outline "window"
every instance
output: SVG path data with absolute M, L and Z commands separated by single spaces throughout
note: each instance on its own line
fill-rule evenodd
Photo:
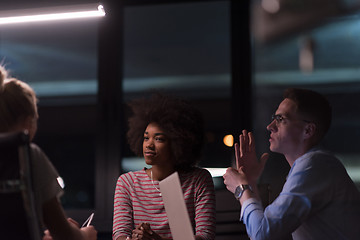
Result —
M 360 93 L 359 60 L 358 50 L 360 46 L 358 40 L 360 36 L 360 29 L 359 25 L 360 19 L 358 13 L 350 16 L 330 18 L 327 23 L 299 34 L 289 36 L 281 41 L 270 43 L 256 43 L 254 56 L 255 62 L 254 80 L 256 92 L 255 100 L 257 139 L 268 139 L 265 127 L 270 122 L 270 117 L 281 100 L 283 89 L 290 87 L 297 87 L 313 89 L 327 96 L 333 107 L 333 119 L 331 128 L 323 142 L 324 147 L 335 153 L 345 166 L 351 178 L 360 187 L 360 165 L 358 160 L 360 156 L 358 144 L 360 133 L 360 108 L 357 103 Z M 300 53 L 309 41 L 313 49 L 313 71 L 301 71 L 299 65 Z M 263 141 L 259 143 L 261 151 L 268 149 L 268 143 Z
M 96 105 L 97 83 L 97 20 L 87 20 L 81 20 L 66 22 L 38 23 L 2 26 L 0 30 L 0 62 L 10 70 L 11 75 L 24 81 L 33 87 L 39 99 L 39 120 L 38 133 L 34 140 L 44 151 L 55 166 L 65 183 L 65 194 L 62 200 L 65 208 L 94 208 L 95 184 L 95 149 L 97 109 Z
M 123 85 L 125 101 L 144 96 L 155 89 L 189 100 L 203 113 L 207 140 L 203 160 L 200 164 L 204 167 L 226 167 L 230 165 L 233 149 L 223 145 L 223 137 L 231 132 L 231 108 L 230 39 L 230 3 L 226 1 L 210 2 L 178 3 L 154 5 L 128 6 L 124 8 L 124 78 Z M 124 171 L 138 170 L 144 167 L 144 159 L 133 160 L 133 153 L 127 152 L 122 163 Z

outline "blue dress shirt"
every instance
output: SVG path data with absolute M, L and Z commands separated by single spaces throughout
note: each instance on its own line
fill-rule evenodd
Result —
M 360 240 L 360 193 L 351 179 L 348 175 L 345 168 L 339 160 L 330 154 L 320 150 L 313 149 L 296 160 L 289 172 L 287 179 L 279 196 L 268 206 L 264 210 L 260 202 L 255 199 L 249 199 L 244 202 L 242 206 L 240 220 L 242 220 L 246 226 L 248 234 L 252 240 L 263 239 L 280 239 L 291 234 L 294 240 L 307 240 L 316 239 L 339 240 L 343 239 Z

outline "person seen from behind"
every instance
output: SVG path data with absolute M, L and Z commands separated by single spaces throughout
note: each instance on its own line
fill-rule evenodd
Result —
M 64 193 L 57 181 L 59 175 L 56 170 L 43 151 L 36 144 L 30 143 L 31 164 L 34 190 L 34 196 L 37 210 L 37 214 L 43 227 L 48 229 L 42 239 L 67 240 L 93 240 L 97 239 L 97 232 L 93 226 L 81 228 L 78 225 L 73 219 L 67 218 L 59 200 L 60 196 Z M 38 113 L 37 108 L 37 98 L 33 89 L 26 83 L 15 78 L 9 77 L 6 69 L 0 65 L 0 133 L 6 133 L 23 131 L 27 131 L 29 135 L 30 141 L 34 138 L 37 130 Z

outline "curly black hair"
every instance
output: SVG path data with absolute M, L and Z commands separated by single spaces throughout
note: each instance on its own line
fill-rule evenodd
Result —
M 204 142 L 203 117 L 199 110 L 194 107 L 185 100 L 155 92 L 148 100 L 146 98 L 134 100 L 128 104 L 134 114 L 128 119 L 129 129 L 127 133 L 127 137 L 130 148 L 135 154 L 142 157 L 143 153 L 142 148 L 144 133 L 149 123 L 154 123 L 158 124 L 170 139 L 171 150 L 175 159 L 175 169 L 185 171 L 196 165 L 200 159 Z

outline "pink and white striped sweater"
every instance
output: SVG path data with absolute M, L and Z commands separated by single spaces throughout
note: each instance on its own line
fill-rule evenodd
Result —
M 144 169 L 140 171 L 130 172 L 121 175 L 118 179 L 116 186 L 114 200 L 113 235 L 114 240 L 121 236 L 130 236 L 133 229 L 139 224 L 143 222 L 149 223 L 152 230 L 163 237 L 171 238 L 171 233 L 162 198 L 159 193 L 159 182 L 154 180 L 155 188 L 150 178 Z M 182 188 L 186 205 L 195 234 L 205 240 L 213 240 L 215 237 L 215 227 L 216 223 L 215 216 L 215 196 L 214 187 L 211 175 L 206 169 L 195 168 L 191 171 L 186 173 L 179 173 Z

